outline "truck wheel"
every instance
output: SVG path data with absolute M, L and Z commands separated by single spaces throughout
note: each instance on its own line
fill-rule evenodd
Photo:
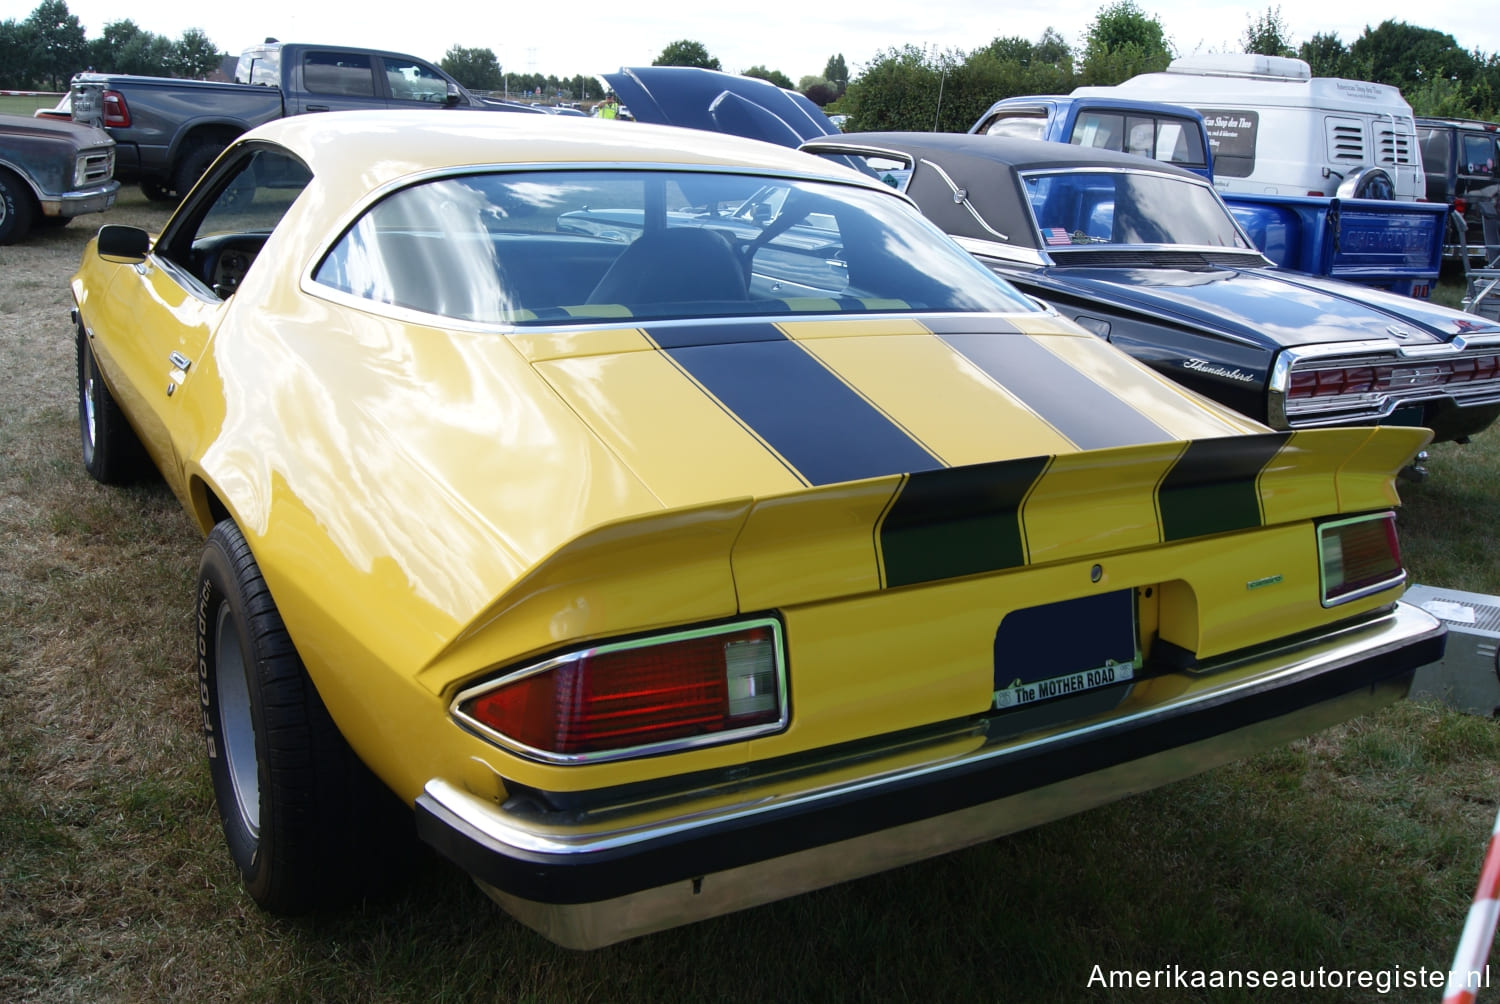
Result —
M 224 144 L 201 142 L 189 146 L 182 154 L 173 172 L 173 186 L 179 199 L 184 198 L 215 159 L 225 148 Z
M 196 657 L 203 730 L 214 791 L 229 851 L 251 897 L 266 911 L 292 915 L 341 904 L 378 890 L 403 868 L 414 831 L 412 817 L 358 759 L 343 739 L 306 672 L 246 540 L 231 520 L 216 524 L 205 543 L 195 595 L 197 634 Z
M 0 245 L 9 245 L 22 240 L 28 233 L 35 215 L 31 191 L 17 175 L 5 169 L 0 169 Z
M 139 184 L 140 189 L 148 201 L 159 203 L 172 203 L 176 201 L 176 197 L 171 188 L 159 181 L 153 180 L 142 180 Z

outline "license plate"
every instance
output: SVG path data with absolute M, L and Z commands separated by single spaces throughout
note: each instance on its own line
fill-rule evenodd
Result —
M 1003 618 L 995 634 L 993 708 L 1002 710 L 1075 694 L 1133 680 L 1141 667 L 1134 590 L 1122 590 L 1013 611 Z

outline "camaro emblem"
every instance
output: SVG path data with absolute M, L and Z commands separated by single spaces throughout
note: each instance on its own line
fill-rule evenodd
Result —
M 1283 576 L 1280 574 L 1275 574 L 1247 582 L 1247 589 L 1252 591 L 1261 588 L 1277 584 L 1283 581 Z

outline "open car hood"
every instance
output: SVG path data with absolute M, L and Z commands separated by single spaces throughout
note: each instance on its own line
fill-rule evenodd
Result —
M 820 108 L 802 94 L 781 88 L 765 80 L 692 67 L 637 67 L 603 75 L 636 121 L 725 133 L 793 148 L 803 141 L 837 133 Z

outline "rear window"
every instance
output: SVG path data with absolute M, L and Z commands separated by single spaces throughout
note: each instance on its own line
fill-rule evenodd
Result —
M 395 193 L 377 204 L 347 231 L 314 272 L 316 282 L 353 297 L 464 321 L 499 324 L 583 323 L 616 318 L 650 319 L 771 314 L 1032 311 L 1036 306 L 972 258 L 900 199 L 854 186 L 739 174 L 616 170 L 557 170 L 463 175 L 428 181 Z
M 1022 178 L 1043 245 L 1050 253 L 1078 246 L 1182 246 L 1251 250 L 1250 246 L 1209 185 L 1148 172 L 1116 171 L 1072 171 L 1059 173 L 1029 173 Z

